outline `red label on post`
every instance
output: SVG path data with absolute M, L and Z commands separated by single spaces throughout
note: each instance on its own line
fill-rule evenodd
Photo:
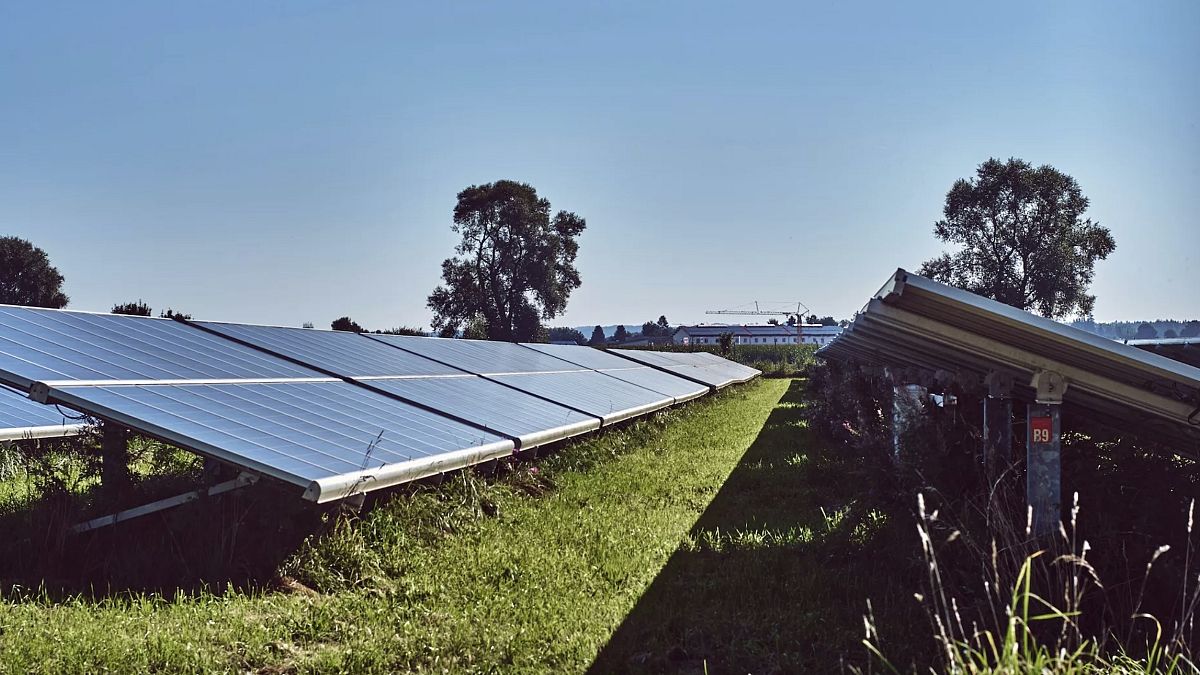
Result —
M 1030 428 L 1033 443 L 1047 443 L 1051 442 L 1053 430 L 1053 419 L 1050 417 L 1032 417 L 1030 420 Z

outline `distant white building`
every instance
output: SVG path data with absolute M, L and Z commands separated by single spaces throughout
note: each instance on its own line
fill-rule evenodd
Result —
M 838 326 L 825 326 L 814 324 L 805 324 L 798 327 L 785 324 L 777 325 L 741 325 L 703 324 L 694 326 L 680 326 L 673 335 L 673 343 L 682 345 L 697 344 L 719 344 L 721 334 L 732 333 L 734 344 L 765 345 L 814 344 L 823 345 L 833 340 L 843 330 Z

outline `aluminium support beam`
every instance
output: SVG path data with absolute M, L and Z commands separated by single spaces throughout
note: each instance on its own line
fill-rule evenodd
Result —
M 250 472 L 242 472 L 238 477 L 212 486 L 174 496 L 80 523 L 72 527 L 70 533 L 77 534 L 98 529 L 196 501 L 207 496 L 213 496 L 254 484 L 258 481 L 258 475 Z
M 1058 530 L 1061 520 L 1061 418 L 1062 396 L 1067 387 L 1066 379 L 1054 371 L 1042 370 L 1035 374 L 1031 384 L 1037 391 L 1036 401 L 1027 405 L 1027 453 L 1026 484 L 1031 534 L 1038 539 L 1050 537 Z

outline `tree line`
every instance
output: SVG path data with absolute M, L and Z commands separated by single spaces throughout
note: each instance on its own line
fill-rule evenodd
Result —
M 990 159 L 978 166 L 973 177 L 956 180 L 944 200 L 943 217 L 934 224 L 933 235 L 953 248 L 919 266 L 919 274 L 1048 317 L 1090 316 L 1096 300 L 1089 292 L 1096 263 L 1113 253 L 1117 244 L 1110 231 L 1085 215 L 1089 202 L 1075 179 L 1048 165 L 1036 167 L 1016 158 L 1005 161 Z M 571 211 L 557 210 L 528 183 L 503 180 L 469 187 L 458 193 L 452 216 L 452 230 L 461 237 L 453 256 L 442 261 L 442 281 L 427 298 L 435 334 L 496 340 L 527 341 L 561 340 L 596 344 L 607 341 L 599 326 L 588 339 L 575 329 L 546 327 L 548 322 L 564 312 L 573 291 L 583 283 L 575 262 L 586 220 Z M 0 237 L 0 303 L 64 308 L 70 300 L 62 290 L 63 276 L 50 262 L 44 251 L 17 237 Z M 641 326 L 640 335 L 651 338 L 666 337 L 672 330 L 664 315 Z M 113 312 L 149 316 L 151 309 L 141 301 L 114 305 Z M 360 332 L 367 330 L 346 316 L 333 321 L 332 329 Z M 805 321 L 836 326 L 833 317 L 804 316 Z M 423 331 L 402 326 L 385 332 L 419 334 Z M 618 340 L 637 336 L 620 325 Z M 1186 337 L 1198 329 L 1188 323 Z M 181 314 L 169 308 L 161 316 Z

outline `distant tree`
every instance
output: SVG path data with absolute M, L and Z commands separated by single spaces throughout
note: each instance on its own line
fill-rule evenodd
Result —
M 656 323 L 659 329 L 659 336 L 663 337 L 670 336 L 672 333 L 671 327 L 665 315 L 660 315 Z
M 63 276 L 52 266 L 46 253 L 28 241 L 15 237 L 0 237 L 0 304 L 7 304 L 61 309 L 68 304 L 69 298 L 62 292 Z
M 961 247 L 954 253 L 945 253 L 921 265 L 921 275 L 1051 318 L 1090 314 L 1096 298 L 1087 292 L 1093 278 L 1095 262 L 1106 258 L 1115 248 L 1115 241 L 1108 229 L 1082 216 L 1090 204 L 1075 179 L 1048 165 L 1035 168 L 1024 160 L 1013 159 L 1003 162 L 991 158 L 978 167 L 975 178 L 957 180 L 945 198 L 944 218 L 935 224 L 934 231 L 938 239 Z
M 305 322 L 302 324 L 302 328 L 309 329 L 313 329 L 315 325 L 311 322 Z
M 824 326 L 834 326 L 838 325 L 838 321 L 831 316 L 826 316 L 818 319 L 814 322 Z
M 771 318 L 766 321 L 770 325 L 778 326 L 781 322 L 777 319 L 775 318 Z
M 816 324 L 819 322 L 819 318 L 815 314 L 811 314 L 804 318 L 804 323 L 809 324 Z
M 731 332 L 720 333 L 718 337 L 718 342 L 720 354 L 724 356 L 732 355 L 734 334 Z
M 549 341 L 556 342 L 574 342 L 579 345 L 587 344 L 587 339 L 581 332 L 574 328 L 564 327 L 549 328 L 548 335 Z
M 1200 337 L 1200 321 L 1192 320 L 1194 321 L 1189 321 L 1184 324 L 1179 334 L 1182 338 Z
M 1166 329 L 1163 334 L 1163 337 L 1167 339 L 1176 339 L 1178 336 L 1177 332 L 1173 329 Z
M 573 213 L 561 211 L 551 217 L 551 202 L 540 197 L 531 185 L 502 179 L 494 183 L 468 187 L 457 195 L 453 229 L 463 237 L 455 250 L 458 255 L 442 263 L 443 285 L 438 286 L 428 298 L 428 305 L 434 312 L 433 329 L 441 333 L 453 331 L 481 315 L 489 339 L 519 341 L 534 339 L 542 328 L 541 320 L 554 318 L 564 310 L 571 293 L 581 282 L 575 263 L 578 251 L 577 238 L 586 227 L 584 219 Z
M 362 333 L 366 330 L 346 315 L 331 322 L 331 329 L 335 331 L 340 331 Z
M 113 314 L 139 316 L 148 317 L 152 316 L 152 308 L 139 299 L 139 301 L 114 305 L 111 310 L 112 315 Z
M 618 343 L 622 343 L 629 339 L 629 333 L 624 325 L 618 325 L 613 336 L 613 340 Z
M 406 326 L 398 326 L 396 327 L 384 330 L 377 330 L 375 333 L 389 335 L 397 335 L 414 336 L 427 337 L 429 334 L 425 331 L 419 328 L 414 328 Z
M 1149 323 L 1141 323 L 1138 327 L 1133 339 L 1154 339 L 1158 337 L 1157 331 L 1153 325 Z
M 488 324 L 486 318 L 480 314 L 476 314 L 463 326 L 462 335 L 462 339 L 485 340 L 489 340 L 489 335 Z
M 650 338 L 659 337 L 659 327 L 654 321 L 649 321 L 642 324 L 641 333 L 644 337 Z
M 181 312 L 169 308 L 159 314 L 161 318 L 188 320 L 192 320 L 192 315 Z
M 789 315 L 786 322 L 788 326 L 795 326 L 796 324 L 796 315 Z
M 607 339 L 601 326 L 597 325 L 593 330 L 589 343 L 590 345 L 594 346 L 603 345 Z

